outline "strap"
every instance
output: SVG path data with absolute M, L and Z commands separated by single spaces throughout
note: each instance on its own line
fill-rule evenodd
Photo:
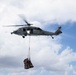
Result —
M 31 38 L 29 34 L 29 45 L 28 54 L 28 58 L 30 61 L 30 40 Z

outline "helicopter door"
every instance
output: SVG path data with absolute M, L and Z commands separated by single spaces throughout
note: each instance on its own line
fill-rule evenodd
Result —
M 27 34 L 33 34 L 33 29 L 29 29 L 31 30 L 27 30 Z
M 33 34 L 33 29 L 31 29 L 30 32 L 30 34 Z
M 22 29 L 24 35 L 26 36 L 27 34 L 27 32 L 25 28 Z

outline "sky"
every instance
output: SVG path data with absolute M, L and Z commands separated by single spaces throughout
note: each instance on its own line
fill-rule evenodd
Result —
M 76 38 L 75 39 L 76 35 L 75 33 L 76 31 L 76 9 L 75 11 L 76 5 L 76 0 L 0 0 L 0 75 L 76 75 Z M 5 25 L 16 25 L 25 24 L 23 20 L 19 15 L 23 15 L 27 20 L 28 22 L 33 23 L 33 26 L 36 26 L 48 31 L 55 31 L 59 25 L 60 26 L 62 27 L 62 31 L 63 33 L 57 36 L 56 37 L 55 35 L 53 40 L 50 36 L 31 36 L 31 45 L 30 43 L 31 53 L 30 51 L 31 60 L 34 66 L 35 67 L 27 70 L 25 69 L 24 68 L 23 60 L 28 57 L 29 41 L 29 36 L 26 36 L 24 40 L 21 36 L 15 35 L 11 35 L 10 33 L 15 30 L 19 28 L 20 27 L 2 27 Z

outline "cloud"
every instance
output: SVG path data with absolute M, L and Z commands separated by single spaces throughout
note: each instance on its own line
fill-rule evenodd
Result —
M 12 20 L 13 18 L 16 23 L 18 18 L 16 18 L 18 14 L 23 14 L 27 17 L 26 18 L 32 21 L 36 21 L 41 22 L 44 26 L 46 22 L 51 22 L 49 23 L 53 22 L 54 24 L 54 22 L 61 23 L 59 24 L 69 21 L 67 20 L 76 21 L 75 12 L 76 12 L 75 9 L 76 6 L 75 5 L 76 1 L 74 0 L 66 0 L 68 1 L 60 0 L 48 0 L 50 1 L 44 0 L 35 0 L 37 1 L 31 0 L 26 1 L 24 0 L 20 1 L 16 0 L 10 1 L 12 0 L 8 0 L 7 2 L 4 0 L 2 2 L 2 9 L 3 9 L 7 10 L 2 12 L 6 12 L 4 13 L 9 16 L 5 17 L 8 18 L 8 21 Z
M 35 73 L 36 73 L 37 73 L 38 69 L 41 68 L 41 70 L 43 70 L 42 68 L 46 69 L 45 70 L 45 72 L 49 70 L 51 74 L 52 71 L 53 73 L 58 72 L 56 73 L 62 72 L 59 74 L 64 73 L 68 71 L 68 73 L 71 69 L 71 65 L 69 63 L 76 60 L 76 57 L 75 59 L 76 54 L 72 51 L 72 49 L 67 47 L 66 49 L 61 51 L 61 53 L 59 53 L 62 48 L 62 46 L 59 42 L 57 38 L 54 40 L 50 39 L 52 38 L 44 37 L 31 37 L 31 58 L 32 62 L 34 65 L 34 69 L 36 69 L 36 71 L 34 74 L 33 72 L 33 75 L 35 75 Z M 11 73 L 13 68 L 13 74 L 17 75 L 18 74 L 28 74 L 27 72 L 21 71 L 19 70 L 23 70 L 24 66 L 23 68 L 23 61 L 28 55 L 28 49 L 29 45 L 28 47 L 29 43 L 28 42 L 29 40 L 27 36 L 24 40 L 23 38 L 18 36 L 18 37 L 14 35 L 15 36 L 11 35 L 13 36 L 9 36 L 8 39 L 6 36 L 5 44 L 3 44 L 2 48 L 0 50 L 1 50 L 1 54 L 0 56 L 1 56 L 0 60 L 0 64 L 2 68 L 7 68 L 10 72 L 11 70 Z M 7 40 L 10 38 L 10 41 Z M 44 73 L 40 74 L 42 75 Z M 33 42 L 34 41 L 36 42 Z M 6 43 L 7 42 L 9 43 Z M 11 75 L 12 73 L 10 74 Z
M 23 7 L 25 7 L 24 9 L 26 10 L 22 11 L 26 14 L 26 16 L 30 17 L 29 16 L 34 18 L 38 20 L 41 20 L 45 22 L 46 21 L 51 21 L 49 22 L 53 21 L 56 22 L 54 21 L 61 23 L 59 22 L 63 23 L 69 20 L 71 20 L 75 21 L 76 19 L 75 15 L 74 17 L 76 11 L 75 10 L 75 5 L 76 1 L 74 0 L 66 0 L 68 1 L 60 0 L 53 0 L 55 1 L 51 0 L 47 1 L 48 0 L 43 1 L 45 0 L 35 0 L 37 1 L 31 0 L 32 1 L 29 0 L 27 3 L 27 8 L 25 4 L 24 5 Z
M 21 37 L 15 35 L 11 35 L 10 32 L 11 32 L 17 28 L 5 28 L 1 27 L 1 26 L 5 25 L 18 24 L 22 24 L 24 23 L 20 17 L 17 15 L 22 14 L 25 16 L 26 16 L 27 20 L 37 26 L 44 27 L 51 23 L 51 24 L 55 23 L 60 24 L 67 22 L 68 20 L 71 21 L 76 21 L 75 12 L 76 14 L 75 6 L 76 8 L 76 1 L 74 0 L 66 0 L 68 1 L 60 0 L 35 0 L 27 0 L 29 1 L 21 0 L 23 1 L 17 0 L 6 0 L 8 1 L 2 0 L 0 4 L 1 9 L 0 11 L 0 46 L 0 71 L 3 71 L 4 69 L 8 71 L 8 75 L 26 75 L 24 74 L 31 75 L 38 75 L 36 74 L 43 75 L 44 73 L 48 73 L 48 75 L 52 74 L 53 75 L 75 75 L 75 67 L 71 64 L 74 61 L 76 61 L 76 53 L 72 51 L 74 50 L 73 49 L 69 47 L 65 47 L 65 49 L 63 49 L 63 45 L 60 41 L 62 40 L 62 37 L 60 36 L 54 38 L 56 39 L 52 40 L 51 37 L 31 37 L 31 58 L 32 62 L 34 65 L 34 69 L 26 70 L 24 70 L 23 64 L 23 60 L 28 57 L 29 38 L 28 40 L 29 37 L 27 37 L 24 39 Z M 3 74 L 5 74 L 4 71 Z M 0 74 L 2 75 L 2 73 Z
M 6 56 L 1 56 L 0 59 L 0 68 L 18 68 L 20 65 L 18 57 L 16 60 L 16 57 Z M 18 61 L 18 62 L 17 63 L 17 61 Z

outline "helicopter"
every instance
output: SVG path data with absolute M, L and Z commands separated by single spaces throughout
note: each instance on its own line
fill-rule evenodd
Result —
M 10 25 L 12 26 L 16 26 L 14 27 L 21 26 L 23 27 L 19 28 L 16 30 L 10 33 L 13 34 L 14 34 L 22 36 L 24 38 L 26 38 L 24 37 L 28 35 L 33 36 L 37 36 L 42 35 L 49 36 L 53 37 L 51 38 L 54 39 L 53 35 L 58 35 L 62 33 L 61 28 L 61 26 L 59 26 L 57 30 L 54 32 L 46 31 L 40 28 L 41 27 L 30 26 L 34 24 L 30 24 L 29 21 L 28 23 L 26 19 L 23 19 L 26 24 L 22 25 Z

